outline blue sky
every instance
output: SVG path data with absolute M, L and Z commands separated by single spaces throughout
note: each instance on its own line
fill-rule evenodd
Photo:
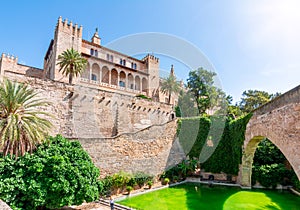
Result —
M 105 45 L 121 37 L 144 32 L 154 32 L 168 34 L 178 37 L 191 43 L 205 54 L 214 66 L 219 79 L 225 92 L 234 97 L 234 101 L 239 101 L 243 90 L 254 89 L 268 91 L 269 93 L 284 92 L 298 85 L 300 76 L 300 12 L 300 2 L 296 0 L 234 0 L 220 1 L 214 0 L 210 1 L 190 0 L 185 1 L 175 0 L 168 1 L 148 0 L 136 0 L 124 1 L 120 0 L 104 1 L 95 0 L 77 1 L 58 0 L 48 1 L 34 1 L 1 1 L 0 23 L 1 27 L 0 40 L 0 51 L 18 56 L 20 62 L 24 64 L 42 68 L 44 56 L 50 41 L 54 34 L 54 29 L 59 15 L 83 26 L 83 38 L 89 40 L 98 26 L 102 44 Z M 180 63 L 161 56 L 161 68 L 167 69 L 174 62 L 176 74 L 181 75 L 186 69 Z

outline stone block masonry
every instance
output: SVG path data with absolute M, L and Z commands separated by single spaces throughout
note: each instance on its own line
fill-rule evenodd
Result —
M 160 174 L 170 165 L 169 161 L 176 163 L 180 162 L 185 156 L 184 152 L 180 152 L 180 148 L 177 145 L 175 136 L 177 127 L 177 121 L 173 120 L 161 125 L 154 125 L 133 133 L 127 133 L 111 138 L 99 138 L 95 139 L 91 138 L 83 138 L 79 139 L 85 150 L 89 153 L 97 167 L 101 168 L 101 177 L 106 177 L 104 175 L 116 173 L 120 171 L 123 171 L 131 173 L 142 171 L 149 174 L 156 175 Z M 171 153 L 176 154 L 170 158 Z

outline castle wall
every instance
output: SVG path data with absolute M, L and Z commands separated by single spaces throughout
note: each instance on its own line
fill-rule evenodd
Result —
M 13 72 L 16 74 L 30 76 L 30 77 L 43 78 L 43 70 L 41 69 L 28 66 L 16 63 L 18 62 L 18 58 L 14 56 L 5 54 L 2 54 L 0 59 L 1 59 L 0 67 L 1 71 L 0 69 L 2 75 L 5 75 L 5 72 Z
M 135 133 L 129 133 L 118 136 L 114 138 L 88 139 L 81 138 L 79 140 L 85 149 L 90 155 L 96 166 L 100 168 L 101 177 L 121 171 L 132 173 L 135 173 L 141 171 L 155 176 L 161 174 L 165 169 L 170 167 L 184 159 L 185 155 L 180 146 L 177 139 L 175 137 L 177 126 L 177 122 L 174 120 L 159 126 L 154 125 Z

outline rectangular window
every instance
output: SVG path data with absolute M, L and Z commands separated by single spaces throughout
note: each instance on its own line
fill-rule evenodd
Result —
M 97 81 L 97 76 L 94 74 L 92 74 L 92 78 L 90 78 L 94 81 Z

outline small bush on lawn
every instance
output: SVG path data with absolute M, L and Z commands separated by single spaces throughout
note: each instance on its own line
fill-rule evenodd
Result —
M 55 137 L 50 137 L 49 141 L 37 147 L 36 151 L 32 154 L 27 153 L 16 160 L 9 157 L 0 158 L 0 198 L 6 202 L 14 209 L 26 209 L 30 210 L 42 207 L 53 209 L 71 205 L 79 205 L 85 201 L 90 202 L 96 200 L 99 196 L 99 190 L 102 185 L 98 180 L 99 174 L 99 169 L 95 167 L 87 153 L 82 148 L 78 141 L 69 141 L 59 135 Z

